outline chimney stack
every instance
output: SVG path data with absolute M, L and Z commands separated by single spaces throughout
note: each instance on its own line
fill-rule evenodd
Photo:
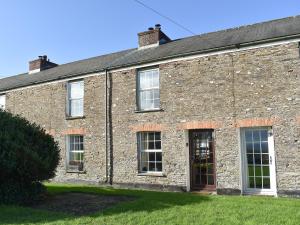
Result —
M 33 60 L 29 62 L 29 74 L 40 72 L 40 71 L 52 68 L 58 65 L 52 62 L 51 63 L 49 59 L 47 59 L 47 55 L 42 55 L 44 56 L 38 56 L 38 59 Z
M 144 48 L 153 47 L 162 44 L 166 43 L 172 40 L 165 34 L 161 31 L 161 26 L 160 24 L 156 24 L 154 28 L 152 27 L 148 28 L 148 31 L 143 32 L 139 33 L 138 34 L 139 45 L 139 49 Z

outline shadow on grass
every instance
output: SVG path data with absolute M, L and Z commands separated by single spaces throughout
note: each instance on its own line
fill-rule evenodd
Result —
M 89 215 L 87 216 L 91 218 L 106 216 L 129 212 L 132 213 L 142 211 L 147 212 L 151 212 L 177 206 L 182 206 L 203 203 L 212 199 L 208 196 L 202 196 L 189 193 L 174 193 L 166 192 L 144 191 L 137 190 L 117 189 L 103 187 L 87 186 L 61 185 L 54 185 L 48 185 L 49 194 L 53 195 L 71 192 L 76 192 L 91 193 L 100 195 L 125 196 L 130 196 L 136 199 L 133 201 L 123 202 L 115 205 L 101 212 Z M 18 224 L 39 223 L 56 222 L 54 221 L 65 222 L 81 217 L 79 216 L 74 216 L 66 214 L 34 209 L 28 207 L 6 206 L 0 206 L 0 224 Z

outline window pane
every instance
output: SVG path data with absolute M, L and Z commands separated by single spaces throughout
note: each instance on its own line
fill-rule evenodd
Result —
M 270 178 L 268 177 L 269 178 L 264 177 L 263 180 L 263 188 L 268 189 L 270 189 Z
M 254 167 L 252 165 L 248 165 L 248 176 L 254 176 Z
M 263 169 L 263 176 L 270 176 L 269 166 L 264 166 L 262 167 Z
M 260 153 L 261 152 L 260 148 L 260 144 L 261 143 L 258 142 L 254 143 L 254 153 Z
M 255 177 L 256 188 L 261 189 L 262 187 L 262 177 Z
M 152 90 L 143 91 L 145 92 L 145 99 L 149 101 L 152 101 L 153 99 L 153 91 Z
M 155 162 L 155 152 L 150 152 L 149 155 L 149 161 Z
M 260 134 L 259 130 L 255 130 L 254 132 L 253 130 L 253 141 L 260 141 Z
M 247 154 L 247 160 L 248 164 L 253 164 L 253 154 Z
M 262 141 L 261 146 L 262 153 L 268 153 L 268 142 L 263 142 Z
M 260 165 L 261 163 L 261 154 L 254 154 L 254 158 L 256 166 L 257 164 Z
M 254 177 L 249 177 L 249 188 L 255 188 Z
M 70 106 L 71 108 L 71 116 L 82 116 L 83 114 L 83 99 L 77 99 L 75 100 L 70 100 L 71 104 Z
M 148 135 L 149 141 L 154 141 L 154 137 L 155 133 L 153 132 L 149 132 Z
M 160 107 L 160 100 L 159 99 L 155 99 L 153 103 L 154 104 L 152 104 L 154 109 L 159 109 Z
M 148 170 L 148 162 L 141 162 L 141 171 L 143 172 L 147 172 Z
M 246 143 L 246 149 L 247 153 L 253 153 L 253 145 L 250 141 L 250 143 Z
M 258 166 L 253 167 L 255 168 L 255 176 L 262 176 L 261 170 L 261 166 L 260 165 Z
M 245 136 L 246 142 L 252 142 L 252 131 L 247 130 L 246 132 L 245 130 Z
M 262 154 L 262 164 L 267 165 L 269 164 L 269 154 Z
M 155 144 L 155 149 L 161 149 L 161 141 L 156 141 Z
M 158 70 L 154 70 L 153 73 L 153 87 L 159 87 L 159 75 Z
M 155 145 L 153 144 L 156 142 L 151 141 L 153 142 L 149 142 L 148 145 L 148 149 L 152 150 L 155 149 Z
M 161 140 L 161 133 L 159 132 L 155 132 L 155 140 Z
M 83 82 L 84 81 L 79 81 L 81 82 L 74 82 L 70 83 L 70 98 L 73 99 L 83 98 L 84 93 Z
M 157 152 L 156 155 L 156 160 L 157 162 L 161 162 L 162 160 L 162 153 L 161 152 Z
M 140 88 L 141 90 L 146 88 L 148 87 L 148 83 L 146 74 L 144 72 L 140 72 L 139 75 L 139 80 Z
M 210 175 L 207 176 L 207 181 L 208 183 L 206 184 L 210 185 L 214 185 L 214 176 Z
M 162 170 L 162 163 L 156 163 L 156 171 L 161 172 Z
M 213 174 L 214 172 L 213 164 L 207 164 L 207 174 Z
M 148 162 L 149 161 L 148 158 L 148 153 L 146 152 L 141 152 L 141 161 L 144 162 Z
M 156 171 L 155 168 L 155 163 L 153 162 L 149 162 L 149 171 Z
M 261 130 L 261 141 L 268 141 L 268 131 L 266 130 Z

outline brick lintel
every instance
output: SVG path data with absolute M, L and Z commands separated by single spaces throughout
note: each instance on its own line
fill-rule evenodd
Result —
M 68 129 L 62 132 L 63 135 L 85 135 L 86 133 L 86 132 L 85 128 L 70 128 L 72 129 Z
M 271 126 L 275 124 L 279 121 L 279 119 L 275 117 L 270 117 L 272 118 L 251 118 L 239 120 L 236 121 L 235 127 L 247 127 L 264 126 Z
M 150 131 L 161 131 L 166 130 L 166 126 L 163 124 L 152 124 L 146 123 L 148 124 L 142 124 L 130 126 L 130 128 L 133 132 Z
M 186 122 L 179 124 L 178 124 L 177 128 L 180 130 L 199 129 L 214 129 L 219 128 L 223 125 L 222 124 L 221 122 L 211 121 L 192 121 L 190 122 Z

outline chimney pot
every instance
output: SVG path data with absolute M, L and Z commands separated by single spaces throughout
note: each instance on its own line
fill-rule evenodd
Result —
M 155 29 L 161 29 L 161 25 L 159 24 L 155 24 Z
M 155 29 L 153 27 L 149 27 L 148 30 L 151 31 Z

